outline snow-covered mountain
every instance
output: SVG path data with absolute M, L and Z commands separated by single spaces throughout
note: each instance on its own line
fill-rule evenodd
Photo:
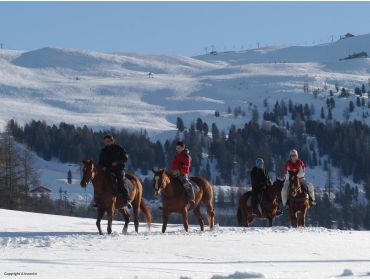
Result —
M 232 123 L 239 125 L 244 123 L 251 117 L 251 108 L 255 105 L 263 112 L 263 101 L 266 97 L 271 106 L 278 100 L 291 98 L 293 102 L 313 104 L 317 109 L 314 117 L 319 118 L 321 105 L 325 107 L 324 99 L 334 89 L 335 84 L 350 89 L 352 93 L 355 87 L 365 84 L 369 91 L 370 65 L 370 58 L 363 58 L 340 60 L 351 54 L 362 52 L 370 53 L 370 34 L 343 39 L 329 44 L 306 47 L 272 47 L 236 52 L 228 52 L 191 57 L 158 55 L 141 55 L 129 53 L 100 53 L 91 51 L 53 48 L 45 48 L 28 52 L 4 50 L 0 50 L 0 115 L 2 128 L 8 119 L 14 118 L 21 122 L 25 122 L 31 119 L 42 119 L 50 123 L 57 123 L 61 121 L 98 128 L 123 127 L 130 129 L 146 129 L 153 135 L 166 131 L 174 131 L 176 117 L 180 116 L 187 122 L 200 117 L 207 122 L 215 122 L 222 128 L 226 128 Z M 217 119 L 214 115 L 215 109 L 224 112 L 230 107 L 242 106 L 246 113 L 246 117 L 234 118 L 226 113 Z M 349 101 L 343 98 L 337 100 L 332 116 L 339 120 L 343 119 L 343 112 Z M 362 119 L 363 108 L 352 113 L 350 118 Z M 322 89 L 317 99 L 313 98 L 312 89 Z M 308 83 L 310 90 L 307 94 L 303 92 L 304 83 Z M 370 123 L 370 117 L 364 120 Z
M 132 223 L 127 235 L 120 234 L 123 226 L 122 222 L 113 221 L 113 235 L 98 236 L 94 219 L 58 216 L 6 210 L 0 209 L 0 221 L 2 228 L 0 235 L 0 270 L 3 278 L 13 278 L 18 276 L 10 273 L 32 273 L 19 278 L 143 278 L 242 278 L 332 278 L 348 276 L 366 278 L 370 276 L 369 244 L 370 231 L 344 231 L 319 228 L 290 229 L 285 227 L 263 228 L 248 228 L 217 227 L 211 231 L 200 232 L 198 226 L 191 226 L 189 233 L 185 233 L 181 225 L 169 224 L 166 234 L 160 233 L 161 225 L 153 224 L 151 233 L 147 232 L 144 224 L 140 225 L 139 234 L 134 233 Z M 106 231 L 106 221 L 102 221 L 102 228 Z

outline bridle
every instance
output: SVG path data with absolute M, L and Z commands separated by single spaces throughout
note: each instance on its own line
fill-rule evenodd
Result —
M 153 183 L 154 195 L 157 196 L 161 195 L 162 191 L 165 189 L 166 185 L 164 181 L 164 175 L 166 171 L 165 170 L 161 170 L 155 171 L 153 168 L 152 170 L 154 174 Z
M 301 187 L 299 183 L 299 181 L 297 185 L 295 183 L 296 180 L 299 180 L 296 173 L 291 173 L 289 174 L 290 188 L 290 194 L 292 197 L 296 197 L 301 191 Z
M 89 163 L 91 164 L 91 168 L 90 173 L 91 171 L 91 175 L 87 180 L 85 177 L 87 170 L 86 163 L 85 166 L 83 168 L 83 178 L 81 180 L 81 184 L 80 182 L 81 187 L 86 188 L 88 184 L 94 180 L 95 176 L 94 168 L 94 164 L 93 162 Z

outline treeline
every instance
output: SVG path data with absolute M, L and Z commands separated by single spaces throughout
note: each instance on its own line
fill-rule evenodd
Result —
M 57 200 L 51 199 L 48 195 L 42 194 L 37 194 L 30 192 L 32 189 L 40 186 L 39 172 L 35 164 L 33 155 L 29 149 L 20 146 L 15 143 L 14 139 L 10 132 L 7 131 L 1 135 L 0 144 L 0 208 L 33 212 L 84 217 L 95 217 L 95 210 L 83 205 L 78 205 L 73 201 L 68 200 L 66 195 Z
M 103 138 L 106 133 L 111 133 L 115 137 L 116 141 L 124 146 L 129 154 L 129 169 L 136 170 L 140 169 L 144 174 L 154 166 L 164 166 L 164 153 L 163 148 L 160 142 L 152 143 L 149 139 L 145 131 L 135 132 L 130 133 L 126 130 L 94 131 L 86 126 L 79 127 L 61 122 L 58 126 L 54 125 L 50 126 L 41 121 L 31 121 L 22 128 L 16 121 L 12 120 L 8 124 L 8 129 L 12 134 L 17 142 L 26 144 L 30 149 L 46 160 L 50 160 L 56 158 L 63 162 L 73 162 L 78 163 L 85 159 L 93 159 L 98 160 L 99 153 L 103 145 Z
M 253 167 L 255 158 L 260 157 L 264 158 L 267 168 L 278 175 L 282 175 L 282 168 L 290 149 L 297 148 L 301 157 L 309 167 L 321 166 L 326 171 L 330 164 L 339 168 L 344 176 L 352 176 L 356 183 L 362 181 L 368 183 L 370 179 L 370 127 L 358 121 L 342 123 L 331 121 L 323 122 L 312 120 L 301 121 L 299 117 L 287 127 L 269 123 L 261 125 L 256 121 L 250 121 L 239 129 L 232 125 L 228 131 L 220 131 L 215 122 L 210 127 L 199 118 L 196 122 L 191 123 L 189 128 L 183 127 L 174 139 L 166 140 L 163 145 L 159 141 L 152 143 L 145 132 L 109 131 L 127 150 L 129 154 L 129 169 L 135 171 L 139 170 L 145 175 L 152 167 L 169 167 L 174 156 L 176 142 L 180 139 L 184 141 L 191 152 L 193 161 L 192 166 L 192 173 L 202 175 L 211 180 L 216 184 L 239 185 L 249 184 L 249 170 Z M 57 158 L 64 162 L 79 162 L 86 158 L 98 159 L 103 137 L 106 132 L 94 131 L 86 127 L 81 128 L 62 123 L 58 126 L 49 126 L 44 122 L 34 121 L 22 127 L 14 121 L 10 121 L 7 128 L 17 142 L 24 143 L 44 159 L 49 160 L 53 157 Z M 328 160 L 320 161 L 323 155 L 328 156 Z
M 264 157 L 267 169 L 275 172 L 277 176 L 283 176 L 283 165 L 290 149 L 297 148 L 301 157 L 309 167 L 319 166 L 328 173 L 328 178 L 317 187 L 324 190 L 318 196 L 319 205 L 311 209 L 309 216 L 310 224 L 330 227 L 335 226 L 343 228 L 369 228 L 370 210 L 368 204 L 361 202 L 358 192 L 354 186 L 342 184 L 335 186 L 331 179 L 331 166 L 338 167 L 341 176 L 352 176 L 356 183 L 362 182 L 368 202 L 370 198 L 370 131 L 368 126 L 358 121 L 342 123 L 331 121 L 322 122 L 308 119 L 312 108 L 305 106 L 292 105 L 290 110 L 288 102 L 286 112 L 283 106 L 276 106 L 276 112 L 282 114 L 295 112 L 297 118 L 293 121 L 278 125 L 273 122 L 266 122 L 260 126 L 258 116 L 239 129 L 232 125 L 228 131 L 221 131 L 215 123 L 209 125 L 199 118 L 187 128 L 179 117 L 178 124 L 179 130 L 176 137 L 167 141 L 163 144 L 159 142 L 152 143 L 145 132 L 111 131 L 94 131 L 86 127 L 81 128 L 62 123 L 58 126 L 49 126 L 43 122 L 33 121 L 23 127 L 13 121 L 9 122 L 8 129 L 16 141 L 24 143 L 45 159 L 55 157 L 66 162 L 78 162 L 84 158 L 97 158 L 102 145 L 103 135 L 108 132 L 113 134 L 119 143 L 125 146 L 129 153 L 129 169 L 145 174 L 153 167 L 169 167 L 175 153 L 175 144 L 180 139 L 184 141 L 191 152 L 193 160 L 192 173 L 203 176 L 217 185 L 221 184 L 245 187 L 250 183 L 249 173 L 254 164 L 255 157 Z M 219 192 L 216 201 L 217 208 L 226 209 L 218 218 L 230 225 L 236 225 L 236 220 L 230 220 L 240 193 L 236 192 L 227 194 Z M 144 196 L 148 199 L 152 199 L 152 182 L 148 179 L 143 182 L 146 186 Z M 328 106 L 333 106 L 332 101 L 328 100 Z M 280 218 L 281 224 L 285 224 L 285 220 Z M 156 218 L 160 221 L 160 212 Z M 305 121 L 301 121 L 302 115 Z

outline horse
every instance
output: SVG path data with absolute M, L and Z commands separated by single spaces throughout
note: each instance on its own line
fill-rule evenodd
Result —
M 281 191 L 285 180 L 277 179 L 272 185 L 262 191 L 261 208 L 262 213 L 258 213 L 257 215 L 252 215 L 252 205 L 248 201 L 252 194 L 252 191 L 249 191 L 242 195 L 239 200 L 239 205 L 237 215 L 238 221 L 240 226 L 248 227 L 252 223 L 255 218 L 260 219 L 268 219 L 268 226 L 272 228 L 272 224 L 277 212 L 281 199 Z
M 155 196 L 161 195 L 163 205 L 162 209 L 163 211 L 162 216 L 163 218 L 162 233 L 165 233 L 169 217 L 169 214 L 173 212 L 182 213 L 183 221 L 183 225 L 186 232 L 188 232 L 189 225 L 188 222 L 188 211 L 187 204 L 188 202 L 185 190 L 179 181 L 171 176 L 170 172 L 163 169 L 156 170 L 152 169 L 154 174 L 153 181 L 153 187 Z M 198 188 L 195 192 L 195 205 L 193 211 L 198 220 L 201 230 L 204 231 L 204 222 L 200 210 L 201 203 L 207 208 L 208 224 L 211 230 L 214 226 L 215 222 L 214 197 L 213 190 L 211 184 L 205 179 L 199 176 L 194 177 L 190 177 L 191 180 L 197 184 Z
M 112 176 L 93 160 L 83 160 L 83 175 L 80 184 L 82 188 L 86 188 L 89 182 L 92 182 L 96 198 L 97 210 L 97 219 L 96 224 L 100 235 L 103 234 L 100 223 L 105 211 L 108 215 L 108 224 L 107 231 L 110 235 L 112 231 L 112 223 L 116 208 L 116 204 L 120 205 L 124 197 L 119 196 L 117 197 Z M 152 219 L 151 211 L 142 198 L 143 188 L 139 179 L 134 175 L 126 173 L 126 177 L 132 184 L 133 188 L 130 194 L 130 201 L 133 207 L 135 231 L 138 232 L 139 224 L 139 218 L 140 210 L 143 211 L 147 224 L 148 231 L 150 231 L 150 227 Z M 126 207 L 123 207 L 118 209 L 124 218 L 125 222 L 122 233 L 126 234 L 130 220 L 130 215 Z
M 292 226 L 296 228 L 296 227 L 305 226 L 306 224 L 306 214 L 311 205 L 307 191 L 301 187 L 300 181 L 298 177 L 298 172 L 289 172 L 289 185 L 288 200 L 287 202 L 289 206 L 289 219 Z

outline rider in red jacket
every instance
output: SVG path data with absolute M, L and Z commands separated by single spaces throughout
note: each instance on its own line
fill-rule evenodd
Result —
M 172 163 L 172 170 L 177 170 L 179 171 L 179 175 L 189 175 L 190 171 L 191 162 L 191 158 L 189 154 L 189 150 L 187 149 L 185 149 L 185 145 L 183 146 L 181 146 L 182 141 L 179 145 L 176 145 L 176 150 L 177 152 L 175 157 Z
M 188 200 L 188 209 L 190 210 L 194 207 L 195 203 L 195 197 L 193 188 L 191 183 L 189 179 L 189 175 L 191 163 L 191 158 L 189 152 L 189 150 L 185 148 L 185 144 L 179 140 L 176 145 L 176 155 L 172 163 L 172 172 L 173 176 L 179 179 L 183 186 L 186 192 Z
M 314 189 L 313 185 L 309 182 L 305 180 L 305 167 L 304 162 L 300 159 L 298 158 L 298 154 L 297 150 L 294 149 L 290 151 L 290 159 L 285 163 L 284 168 L 285 176 L 285 180 L 283 188 L 281 192 L 283 206 L 286 207 L 287 202 L 288 198 L 289 188 L 289 172 L 296 172 L 301 184 L 306 190 L 307 191 L 311 201 L 312 205 L 316 205 L 315 198 Z

